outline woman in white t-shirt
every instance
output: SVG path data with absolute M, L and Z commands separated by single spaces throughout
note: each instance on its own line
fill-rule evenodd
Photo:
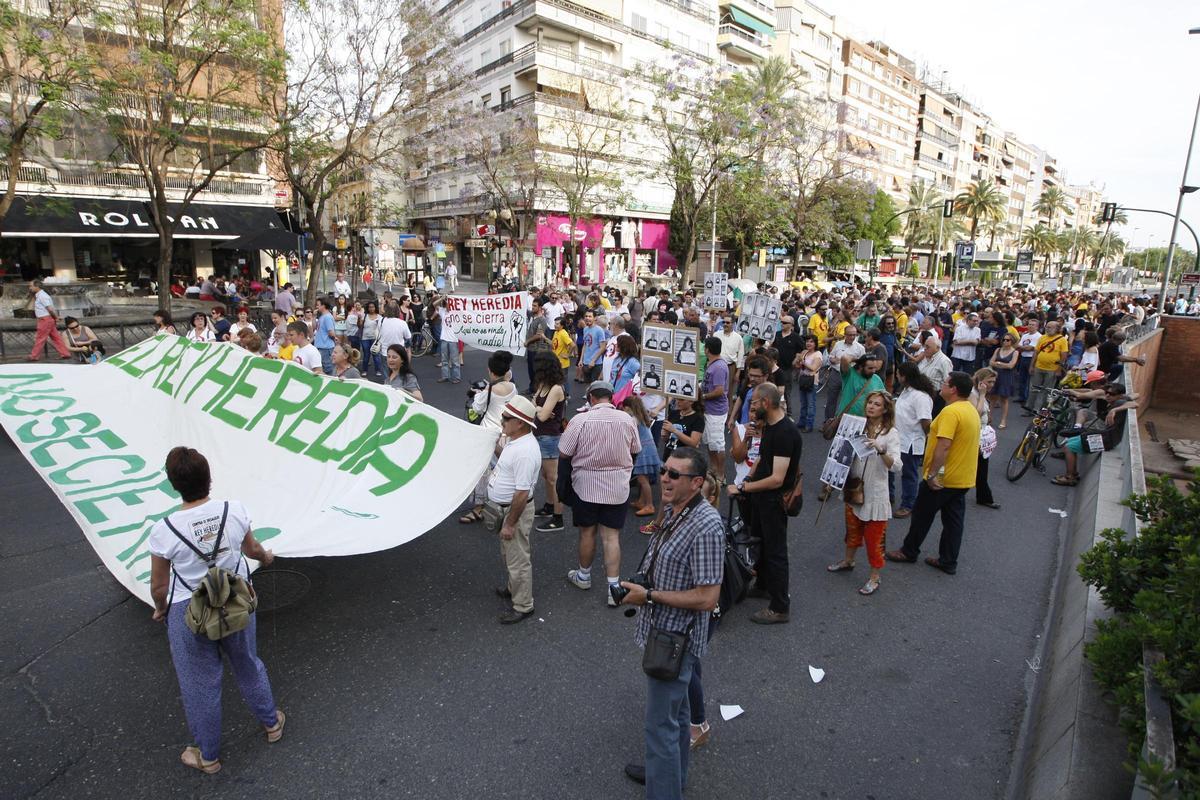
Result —
M 166 621 L 168 640 L 179 683 L 186 719 L 195 744 L 184 749 L 180 759 L 185 765 L 209 774 L 220 770 L 222 652 L 227 657 L 244 700 L 264 728 L 268 743 L 281 739 L 286 717 L 276 706 L 265 667 L 256 654 L 256 620 L 252 613 L 247 627 L 215 642 L 190 630 L 184 618 L 194 588 L 203 580 L 211 566 L 218 566 L 250 580 L 249 557 L 269 566 L 275 556 L 254 537 L 248 512 L 240 502 L 214 500 L 210 497 L 211 475 L 207 459 L 195 449 L 178 446 L 170 451 L 164 464 L 168 479 L 183 500 L 181 507 L 153 526 L 147 542 L 151 558 L 151 591 L 154 602 L 153 620 Z
M 245 307 L 241 307 L 237 309 L 237 320 L 230 327 L 230 342 L 236 342 L 242 331 L 247 330 L 251 332 L 257 332 L 257 328 L 249 320 L 249 310 Z
M 277 309 L 271 312 L 272 328 L 267 339 L 267 353 L 269 357 L 278 358 L 281 348 L 287 345 L 287 326 L 286 315 L 281 311 Z
M 185 336 L 186 339 L 191 342 L 215 342 L 215 333 L 209 325 L 208 316 L 203 312 L 196 312 L 191 315 L 189 328 Z

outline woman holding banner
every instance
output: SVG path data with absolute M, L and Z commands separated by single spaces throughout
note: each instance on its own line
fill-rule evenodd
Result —
M 265 549 L 253 534 L 249 514 L 241 502 L 213 500 L 210 496 L 211 476 L 208 460 L 195 449 L 176 447 L 168 453 L 165 464 L 166 476 L 183 501 L 179 508 L 152 527 L 147 544 L 151 557 L 151 591 L 155 606 L 153 620 L 166 622 L 169 647 L 178 678 L 188 728 L 196 744 L 185 748 L 180 759 L 187 766 L 208 774 L 220 771 L 222 653 L 227 657 L 242 696 L 264 729 L 268 743 L 281 740 L 286 717 L 275 703 L 266 670 L 256 651 L 256 619 L 252 612 L 247 626 L 216 641 L 191 630 L 184 619 L 194 588 L 205 579 L 211 564 L 240 575 L 250 583 L 248 557 L 268 567 L 274 559 L 272 551 Z
M 502 350 L 492 353 L 488 360 L 488 386 L 486 390 L 477 391 L 472 399 L 472 410 L 482 418 L 479 424 L 483 427 L 502 432 L 501 417 L 504 408 L 518 393 L 516 384 L 511 381 L 511 366 L 513 359 L 513 353 Z M 458 519 L 461 524 L 469 524 L 483 520 L 483 506 L 487 498 L 486 492 L 491 471 L 489 467 L 482 475 L 475 491 L 473 509 Z

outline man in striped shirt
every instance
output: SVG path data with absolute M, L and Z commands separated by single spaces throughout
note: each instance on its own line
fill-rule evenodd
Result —
M 573 489 L 577 498 L 573 506 L 574 524 L 579 527 L 579 568 L 568 571 L 567 580 L 579 589 L 591 589 L 591 565 L 595 556 L 595 537 L 598 529 L 603 545 L 607 582 L 610 586 L 618 584 L 620 573 L 620 532 L 624 525 L 634 456 L 641 448 L 637 426 L 630 415 L 616 409 L 612 403 L 614 388 L 609 381 L 597 380 L 589 386 L 587 394 L 589 406 L 588 411 L 571 419 L 559 442 L 559 454 L 571 460 Z M 616 606 L 610 592 L 606 592 L 608 606 Z

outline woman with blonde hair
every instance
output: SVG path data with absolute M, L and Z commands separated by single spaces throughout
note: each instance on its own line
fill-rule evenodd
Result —
M 975 489 L 977 504 L 997 510 L 1001 507 L 995 502 L 988 480 L 988 464 L 990 455 L 996 444 L 996 432 L 990 424 L 990 402 L 989 397 L 997 381 L 997 372 L 987 367 L 976 370 L 973 376 L 974 387 L 969 400 L 981 416 L 980 451 L 978 455 Z
M 351 344 L 346 337 L 340 337 L 336 342 L 331 354 L 333 366 L 333 377 L 339 380 L 359 380 L 363 377 L 356 366 L 361 356 L 360 350 Z
M 897 473 L 902 469 L 899 432 L 895 425 L 895 404 L 887 392 L 873 391 L 867 395 L 864 408 L 866 419 L 863 435 L 871 449 L 865 457 L 855 456 L 844 488 L 846 533 L 844 559 L 826 567 L 829 572 L 851 571 L 854 567 L 856 550 L 861 546 L 865 546 L 871 570 L 869 580 L 858 590 L 861 595 L 872 595 L 880 587 L 880 572 L 883 567 L 887 523 L 892 516 L 888 485 L 888 472 Z

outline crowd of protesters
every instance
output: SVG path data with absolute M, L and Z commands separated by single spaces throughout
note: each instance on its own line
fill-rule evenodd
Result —
M 832 290 L 759 287 L 780 299 L 782 312 L 771 337 L 747 337 L 734 330 L 740 297 L 731 292 L 724 309 L 705 308 L 696 289 L 631 292 L 613 287 L 533 289 L 522 364 L 507 350 L 491 353 L 482 379 L 471 385 L 467 418 L 498 435 L 495 453 L 458 521 L 496 534 L 507 579 L 494 590 L 508 606 L 498 622 L 515 625 L 535 615 L 532 534 L 577 530 L 577 555 L 561 574 L 582 593 L 600 583 L 606 607 L 638 606 L 637 641 L 647 649 L 646 762 L 626 766 L 629 777 L 647 784 L 649 797 L 680 797 L 687 780 L 688 752 L 708 741 L 700 663 L 723 610 L 719 604 L 729 532 L 722 510 L 741 519 L 755 547 L 751 596 L 767 602 L 749 618 L 760 625 L 787 624 L 791 618 L 787 529 L 802 497 L 804 444 L 823 452 L 839 419 L 861 416 L 863 449 L 855 449 L 842 489 L 844 548 L 828 572 L 853 572 L 861 548 L 870 568 L 858 592 L 869 597 L 882 589 L 886 562 L 915 563 L 937 517 L 943 523 L 937 552 L 923 561 L 950 576 L 958 571 L 970 490 L 982 509 L 1001 508 L 988 480 L 990 455 L 1012 415 L 1037 413 L 1051 388 L 1071 385 L 1081 424 L 1100 424 L 1105 448 L 1115 446 L 1133 402 L 1123 378 L 1128 365 L 1145 363 L 1121 349 L 1129 326 L 1144 324 L 1151 298 L 974 287 L 955 289 L 862 286 Z M 434 290 L 364 301 L 335 293 L 307 307 L 287 284 L 274 298 L 270 330 L 257 330 L 246 307 L 217 304 L 177 325 L 166 311 L 156 313 L 156 330 L 198 342 L 226 342 L 267 358 L 286 359 L 333 380 L 372 380 L 424 400 L 413 367 L 413 338 L 426 325 L 435 340 L 439 382 L 462 383 L 463 344 L 441 318 L 442 300 Z M 700 343 L 697 396 L 669 398 L 643 383 L 640 341 L 647 322 L 695 328 Z M 251 704 L 269 739 L 283 729 L 261 663 L 246 659 Z M 184 763 L 206 772 L 218 765 L 215 734 L 196 722 L 197 749 L 185 750 Z M 1063 449 L 1066 471 L 1054 482 L 1073 486 L 1084 450 L 1079 433 Z M 199 653 L 176 624 L 170 635 L 181 677 Z M 622 551 L 622 535 L 632 517 L 646 538 L 646 553 L 636 562 Z M 649 668 L 664 636 L 685 634 L 677 661 Z M 211 516 L 215 508 L 200 480 L 176 520 L 194 507 Z M 899 547 L 887 548 L 890 520 L 909 519 Z M 234 515 L 244 553 L 257 552 L 248 524 Z M 163 560 L 189 559 L 159 530 Z M 200 705 L 213 699 L 184 694 L 190 721 Z M 173 620 L 174 606 L 156 596 L 158 617 Z M 91 332 L 77 332 L 68 347 L 84 347 Z M 822 501 L 834 495 L 822 476 Z

